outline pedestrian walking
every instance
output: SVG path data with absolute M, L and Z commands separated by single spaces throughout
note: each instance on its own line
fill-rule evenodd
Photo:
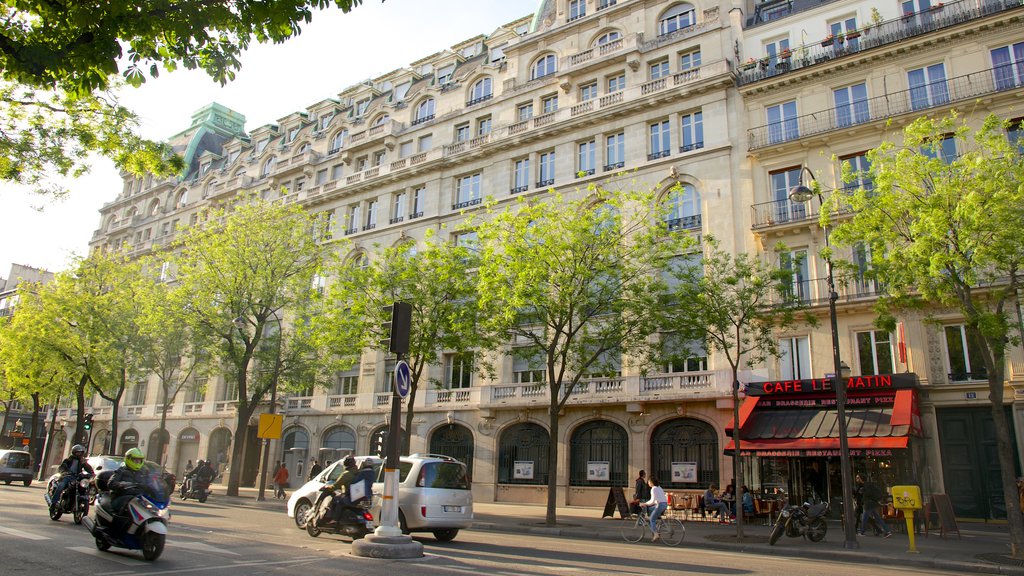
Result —
M 185 467 L 185 474 L 187 474 L 192 471 L 193 467 L 194 467 L 193 463 L 191 459 L 189 459 Z
M 866 527 L 870 521 L 874 521 L 877 526 L 882 529 L 884 538 L 892 537 L 892 533 L 879 511 L 882 501 L 886 497 L 883 491 L 875 482 L 866 482 L 863 476 L 858 474 L 856 477 L 856 484 L 860 487 L 863 500 L 863 516 L 861 520 L 859 535 L 864 536 Z
M 308 479 L 312 480 L 318 475 L 322 472 L 323 468 L 317 461 L 316 459 L 313 459 L 311 465 Z
M 633 496 L 633 500 L 631 504 L 631 512 L 635 514 L 639 513 L 639 507 L 641 503 L 649 500 L 651 496 L 651 489 L 647 482 L 645 470 L 640 470 L 638 476 L 635 481 L 635 487 Z
M 288 470 L 285 464 L 281 462 L 274 477 L 274 481 L 276 488 L 275 498 L 283 499 L 286 498 L 285 487 L 288 482 L 289 476 Z

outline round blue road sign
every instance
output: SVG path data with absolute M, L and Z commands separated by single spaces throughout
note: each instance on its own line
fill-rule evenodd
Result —
M 396 392 L 401 398 L 405 398 L 409 394 L 411 386 L 411 374 L 409 365 L 404 361 L 399 361 L 395 367 L 394 383 Z

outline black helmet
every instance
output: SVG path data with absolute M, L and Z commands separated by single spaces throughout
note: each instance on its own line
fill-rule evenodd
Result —
M 72 456 L 80 458 L 84 455 L 86 451 L 85 447 L 79 444 L 77 444 L 72 447 L 71 452 Z
M 349 455 L 344 458 L 343 463 L 344 468 L 350 468 L 356 466 L 356 462 L 354 457 L 351 455 Z

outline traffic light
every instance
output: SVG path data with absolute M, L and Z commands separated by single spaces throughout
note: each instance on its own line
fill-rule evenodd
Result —
M 86 413 L 83 418 L 83 427 L 85 431 L 90 431 L 93 426 L 93 421 L 94 415 L 90 413 Z
M 384 430 L 377 436 L 375 444 L 373 450 L 376 454 L 382 458 L 386 456 L 387 445 L 388 431 Z
M 411 304 L 403 302 L 396 302 L 391 305 L 382 308 L 382 329 L 384 337 L 381 345 L 390 352 L 401 355 L 407 353 L 409 349 L 412 310 Z

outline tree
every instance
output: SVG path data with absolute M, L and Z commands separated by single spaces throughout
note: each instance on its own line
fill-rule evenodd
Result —
M 0 180 L 33 186 L 40 193 L 61 194 L 66 190 L 45 180 L 53 175 L 76 176 L 87 170 L 86 155 L 97 152 L 112 159 L 118 168 L 137 174 L 148 172 L 165 177 L 182 170 L 182 159 L 172 154 L 168 146 L 140 138 L 135 132 L 139 123 L 136 115 L 118 104 L 113 92 L 123 81 L 137 87 L 164 69 L 200 69 L 222 84 L 232 79 L 241 65 L 240 57 L 253 41 L 281 43 L 301 32 L 301 25 L 311 21 L 314 10 L 337 6 L 347 13 L 363 0 L 237 0 L 233 2 L 208 2 L 204 0 L 84 3 L 29 0 L 0 4 Z
M 216 351 L 220 359 L 230 370 L 225 378 L 234 378 L 237 384 L 237 415 L 227 494 L 237 496 L 249 421 L 274 381 L 270 378 L 250 378 L 250 370 L 268 331 L 280 326 L 282 310 L 302 310 L 319 295 L 313 288 L 314 280 L 329 263 L 331 251 L 321 241 L 323 237 L 314 233 L 314 219 L 299 206 L 264 201 L 249 196 L 240 200 L 231 211 L 220 209 L 205 213 L 199 224 L 183 231 L 171 263 L 182 290 L 185 314 L 192 329 L 207 335 L 219 344 Z
M 416 396 L 426 368 L 439 362 L 443 352 L 448 351 L 464 354 L 481 343 L 481 335 L 477 330 L 476 278 L 473 272 L 477 264 L 476 254 L 470 248 L 446 241 L 429 234 L 421 248 L 407 242 L 382 250 L 378 257 L 363 267 L 360 262 L 351 262 L 337 274 L 338 281 L 332 283 L 325 321 L 329 324 L 325 331 L 332 332 L 336 354 L 343 357 L 359 351 L 353 344 L 386 351 L 382 346 L 383 308 L 397 301 L 409 302 L 412 307 L 410 346 L 406 359 L 410 366 L 410 391 L 407 400 L 402 451 L 409 453 Z
M 618 372 L 617 360 L 623 356 L 640 358 L 647 347 L 646 339 L 656 328 L 656 312 L 666 284 L 660 273 L 663 263 L 693 241 L 687 234 L 667 231 L 664 210 L 652 192 L 613 192 L 591 188 L 589 196 L 568 202 L 557 194 L 543 201 L 521 204 L 497 214 L 478 228 L 480 246 L 479 289 L 483 332 L 508 337 L 528 345 L 511 351 L 543 364 L 544 382 L 548 390 L 549 441 L 546 524 L 555 525 L 559 414 L 582 380 L 593 374 Z
M 836 225 L 833 236 L 836 242 L 861 247 L 870 255 L 869 275 L 884 280 L 886 295 L 878 299 L 879 325 L 892 330 L 895 314 L 908 307 L 953 308 L 961 313 L 971 349 L 977 351 L 987 379 L 1012 546 L 1013 556 L 1024 557 L 1024 518 L 1017 503 L 1013 443 L 1004 409 L 1004 389 L 1007 346 L 1020 342 L 1019 329 L 1014 329 L 1014 308 L 1019 307 L 1024 245 L 1024 159 L 1020 148 L 1008 140 L 1005 123 L 991 115 L 974 131 L 954 115 L 939 119 L 919 118 L 904 129 L 901 144 L 886 141 L 866 154 L 871 167 L 867 174 L 856 174 L 846 165 L 844 177 L 849 183 L 864 177 L 873 185 L 857 189 L 847 198 L 854 217 Z M 944 156 L 945 144 L 956 143 L 956 156 Z M 840 199 L 833 197 L 832 212 Z
M 784 282 L 791 281 L 791 273 L 773 267 L 756 256 L 744 253 L 733 255 L 722 250 L 718 241 L 709 235 L 704 238 L 704 250 L 700 258 L 686 260 L 670 269 L 675 280 L 664 309 L 666 313 L 661 325 L 667 336 L 662 342 L 662 356 L 691 357 L 714 351 L 724 357 L 731 369 L 733 412 L 733 472 L 738 506 L 742 496 L 740 489 L 744 484 L 741 462 L 741 444 L 739 423 L 739 370 L 741 365 L 751 368 L 780 353 L 776 333 L 795 324 L 795 309 L 785 300 L 775 298 Z M 743 539 L 743 513 L 736 513 L 737 538 Z

